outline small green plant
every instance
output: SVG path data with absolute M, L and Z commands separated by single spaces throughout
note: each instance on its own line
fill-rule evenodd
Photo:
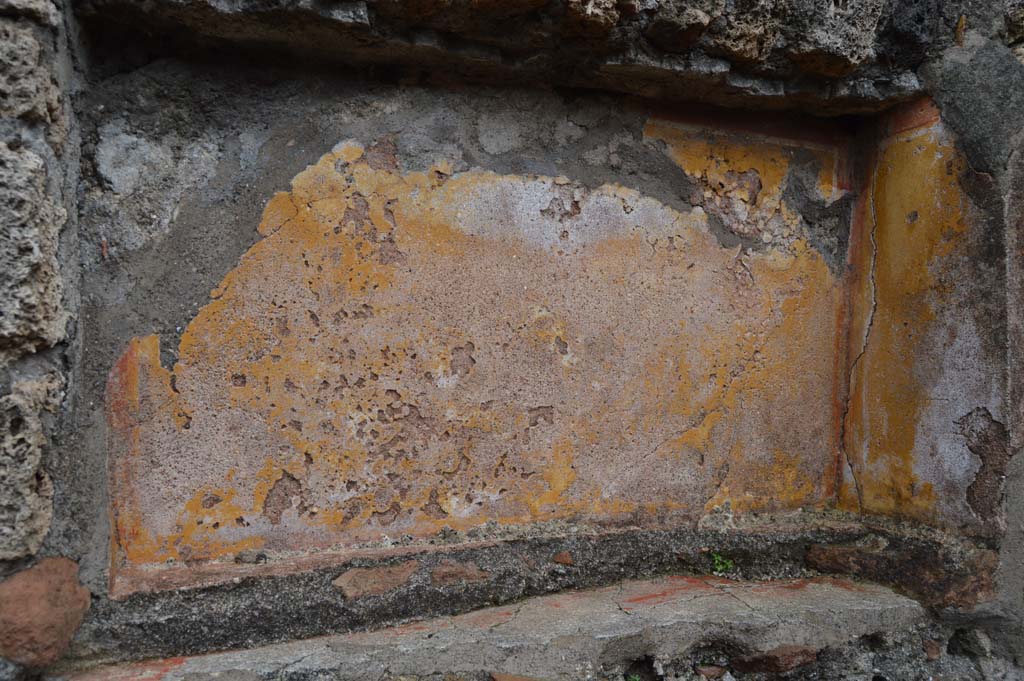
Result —
M 713 573 L 717 575 L 724 574 L 732 571 L 735 566 L 734 561 L 718 553 L 712 553 Z
M 636 674 L 630 674 L 625 677 L 625 681 L 643 681 L 640 675 Z

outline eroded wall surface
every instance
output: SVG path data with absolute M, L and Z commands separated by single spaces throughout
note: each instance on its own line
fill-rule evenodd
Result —
M 957 630 L 929 631 L 984 666 L 988 630 L 994 653 L 1023 655 L 1021 558 L 1020 370 L 1020 142 L 1024 121 L 1024 13 L 1017 2 L 644 2 L 618 1 L 252 3 L 0 0 L 0 679 L 32 677 L 67 651 L 81 660 L 190 654 L 378 625 L 656 573 L 709 572 L 731 560 L 734 578 L 844 572 L 896 586 L 931 608 L 957 608 Z M 753 110 L 737 115 L 679 104 L 693 100 Z M 929 107 L 892 108 L 924 94 L 937 101 L 943 124 Z M 625 98 L 626 93 L 676 103 L 666 110 Z M 840 116 L 826 122 L 770 109 Z M 586 87 L 557 95 L 534 88 Z
M 262 550 L 277 558 L 312 549 L 394 549 L 462 532 L 461 541 L 583 527 L 645 526 L 692 522 L 709 511 L 765 511 L 821 507 L 831 500 L 836 482 L 838 353 L 842 340 L 844 290 L 814 229 L 784 196 L 795 169 L 811 177 L 811 200 L 830 205 L 842 195 L 843 158 L 838 144 L 765 137 L 649 117 L 636 143 L 657 147 L 677 164 L 688 211 L 612 181 L 592 187 L 565 175 L 501 174 L 476 166 L 457 173 L 443 155 L 425 170 L 403 169 L 394 140 L 341 141 L 266 203 L 257 241 L 210 294 L 210 300 L 184 328 L 173 366 L 162 366 L 159 336 L 134 337 L 118 360 L 108 381 L 115 591 L 145 586 L 149 572 Z
M 0 224 L 3 230 L 0 246 L 0 476 L 6 488 L 0 503 L 0 561 L 21 560 L 39 551 L 50 523 L 53 485 L 43 466 L 48 427 L 59 404 L 64 382 L 59 360 L 46 352 L 66 339 L 68 315 L 59 251 L 68 216 L 77 159 L 68 99 L 61 88 L 66 86 L 66 39 L 57 9 L 48 1 L 26 3 L 0 16 Z

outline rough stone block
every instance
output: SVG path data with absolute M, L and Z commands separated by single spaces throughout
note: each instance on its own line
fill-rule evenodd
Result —
M 785 52 L 786 56 L 805 71 L 824 76 L 842 76 L 850 74 L 862 64 L 875 58 L 876 35 L 888 4 L 885 0 L 847 0 L 843 2 L 823 3 L 810 0 L 793 0 L 790 4 L 792 11 L 780 28 L 787 38 Z
M 0 486 L 3 490 L 0 500 L 0 560 L 13 560 L 34 554 L 39 548 L 49 528 L 52 512 L 52 483 L 42 467 L 42 455 L 47 442 L 40 416 L 43 410 L 54 410 L 59 403 L 60 380 L 51 375 L 44 378 L 19 381 L 14 386 L 11 393 L 0 398 Z
M 922 49 L 951 41 L 938 20 L 908 21 L 914 40 L 890 28 L 888 15 L 914 14 L 879 0 L 833 2 L 750 0 L 741 3 L 718 0 L 568 0 L 564 2 L 525 0 L 506 2 L 387 0 L 372 3 L 372 12 L 362 2 L 327 6 L 300 4 L 272 9 L 252 0 L 227 5 L 209 0 L 198 1 L 186 12 L 173 0 L 155 1 L 143 11 L 123 0 L 90 0 L 79 5 L 83 16 L 107 30 L 135 31 L 138 25 L 177 25 L 201 41 L 206 38 L 245 43 L 286 44 L 308 54 L 370 63 L 389 62 L 480 78 L 495 75 L 544 80 L 588 88 L 601 87 L 630 93 L 734 104 L 739 101 L 762 106 L 876 111 L 920 93 L 920 84 L 908 64 L 920 62 Z M 711 53 L 721 69 L 702 68 Z M 629 65 L 616 75 L 606 67 L 617 64 Z
M 55 661 L 66 649 L 83 618 L 90 602 L 89 592 L 78 583 L 78 564 L 64 558 L 44 558 L 35 565 L 0 582 L 0 655 L 18 664 L 34 668 L 44 667 Z
M 63 337 L 65 320 L 61 307 L 61 284 L 56 257 L 59 232 L 65 218 L 65 211 L 53 202 L 46 192 L 46 168 L 42 157 L 27 148 L 0 141 L 0 310 L 0 365 L 25 352 L 53 344 Z
M 52 80 L 50 68 L 43 58 L 43 52 L 34 25 L 0 17 L 0 116 L 25 119 L 37 122 L 49 122 L 59 116 L 60 104 L 60 92 Z
M 29 17 L 46 26 L 56 27 L 60 19 L 60 15 L 52 0 L 0 0 L 0 14 Z

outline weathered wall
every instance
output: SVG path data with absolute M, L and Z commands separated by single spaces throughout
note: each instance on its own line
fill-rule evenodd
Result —
M 60 374 L 47 371 L 44 360 L 34 372 L 23 358 L 56 345 L 65 338 L 65 316 L 58 260 L 59 238 L 67 216 L 64 197 L 65 166 L 60 155 L 68 141 L 68 104 L 59 87 L 59 13 L 49 2 L 31 4 L 0 18 L 4 68 L 0 101 L 4 138 L 0 145 L 0 170 L 2 174 L 4 240 L 0 254 L 0 289 L 4 304 L 0 325 L 0 367 L 4 372 L 4 430 L 2 468 L 16 495 L 3 503 L 0 540 L 0 559 L 11 560 L 28 556 L 38 550 L 48 527 L 52 487 L 41 467 L 44 436 L 40 413 L 59 406 Z
M 8 678 L 26 667 L 42 667 L 62 655 L 89 605 L 89 593 L 79 585 L 77 564 L 46 544 L 52 533 L 53 507 L 66 491 L 63 480 L 55 479 L 58 455 L 53 446 L 55 435 L 67 415 L 67 393 L 75 388 L 66 370 L 76 355 L 73 327 L 69 327 L 78 303 L 76 184 L 78 180 L 79 138 L 70 98 L 73 76 L 69 34 L 73 30 L 59 6 L 47 0 L 0 2 L 0 677 Z
M 844 430 L 850 462 L 841 495 L 844 508 L 941 524 L 974 534 L 996 536 L 1002 531 L 1001 488 L 1010 454 L 1005 425 L 1005 330 L 1002 306 L 988 292 L 1004 289 L 1003 252 L 961 184 L 967 165 L 935 108 L 926 103 L 903 108 L 882 121 L 878 146 L 870 152 L 870 168 L 860 208 L 861 230 L 852 260 L 859 269 L 854 279 L 850 353 L 850 401 Z
M 394 141 L 342 142 L 295 178 L 290 192 L 274 195 L 263 212 L 260 241 L 248 250 L 183 332 L 173 367 L 162 368 L 157 336 L 133 339 L 111 375 L 107 396 L 112 448 L 112 491 L 118 553 L 127 568 L 229 558 L 241 551 L 415 545 L 444 532 L 475 530 L 478 537 L 540 523 L 603 526 L 690 523 L 712 509 L 775 511 L 827 505 L 835 485 L 837 361 L 843 298 L 837 276 L 813 244 L 818 234 L 782 196 L 800 160 L 815 176 L 808 200 L 829 204 L 839 197 L 840 148 L 727 134 L 650 117 L 637 138 L 624 131 L 611 144 L 666 153 L 679 164 L 676 208 L 614 182 L 591 187 L 565 176 L 499 175 L 482 168 L 453 173 L 453 159 L 442 157 L 424 171 L 402 170 Z M 489 114 L 476 120 L 479 144 L 506 155 L 517 150 L 507 126 L 496 140 Z M 582 129 L 575 144 L 593 144 Z
M 0 133 L 1 219 L 0 428 L 0 657 L 5 675 L 43 666 L 62 653 L 92 600 L 71 652 L 76 661 L 184 654 L 359 628 L 645 574 L 711 570 L 713 553 L 735 558 L 737 578 L 843 572 L 892 584 L 965 626 L 984 621 L 999 653 L 1021 655 L 1020 457 L 1018 209 L 1024 74 L 1017 58 L 1024 13 L 992 3 L 600 3 L 428 4 L 257 5 L 161 1 L 142 6 L 96 0 L 78 6 L 85 36 L 51 4 L 0 1 Z M 763 113 L 778 107 L 841 115 L 830 120 Z M 756 109 L 742 114 L 679 103 L 691 99 Z M 536 90 L 535 85 L 585 86 L 614 93 Z

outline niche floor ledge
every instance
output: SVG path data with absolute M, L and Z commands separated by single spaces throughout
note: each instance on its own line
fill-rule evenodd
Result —
M 832 578 L 738 582 L 712 577 L 671 576 L 627 582 L 598 589 L 549 595 L 451 617 L 442 617 L 375 631 L 322 637 L 243 650 L 90 669 L 49 677 L 71 681 L 233 681 L 329 679 L 380 681 L 386 679 L 511 679 L 630 678 L 637 663 L 646 668 L 640 678 L 674 675 L 673 666 L 686 665 L 683 678 L 691 678 L 694 652 L 704 650 L 710 657 L 729 655 L 733 674 L 743 670 L 780 671 L 814 663 L 819 651 L 874 634 L 909 630 L 925 624 L 926 611 L 912 600 L 881 586 Z

